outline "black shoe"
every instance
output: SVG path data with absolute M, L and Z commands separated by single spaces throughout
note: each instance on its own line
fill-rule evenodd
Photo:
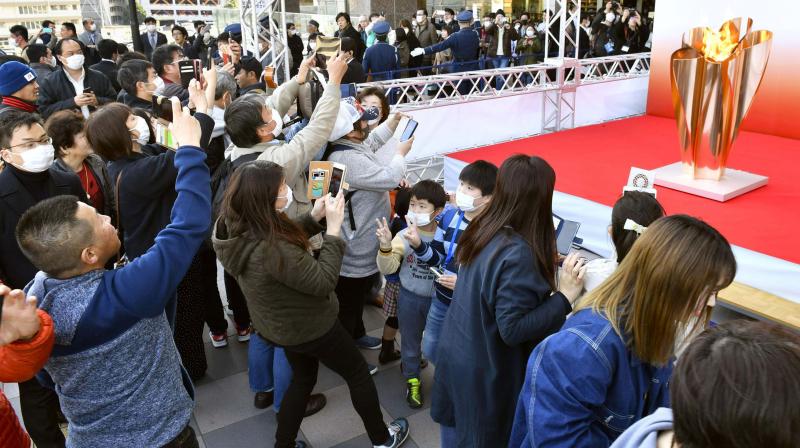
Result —
M 317 413 L 323 409 L 326 406 L 327 402 L 325 395 L 321 394 L 312 394 L 309 398 L 307 403 L 305 412 L 304 417 L 308 417 Z
M 265 409 L 272 405 L 274 400 L 274 394 L 272 390 L 268 392 L 256 392 L 254 399 L 254 407 L 258 409 Z
M 382 340 L 382 346 L 381 351 L 378 358 L 380 364 L 386 364 L 397 360 L 401 358 L 401 355 L 399 351 L 395 349 L 394 340 Z

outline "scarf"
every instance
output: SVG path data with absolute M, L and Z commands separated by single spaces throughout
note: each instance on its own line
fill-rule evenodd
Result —
M 33 103 L 11 96 L 2 96 L 2 104 L 11 107 L 22 110 L 26 112 L 33 113 L 37 111 L 37 105 Z

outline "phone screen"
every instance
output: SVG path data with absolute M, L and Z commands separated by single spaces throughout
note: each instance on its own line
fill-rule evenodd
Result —
M 564 220 L 560 230 L 556 236 L 557 251 L 562 255 L 567 255 L 570 251 L 573 242 L 578 232 L 580 225 L 581 224 L 577 222 Z
M 419 123 L 410 118 L 401 136 L 400 140 L 401 142 L 409 140 L 413 135 Z
M 332 171 L 331 179 L 329 187 L 329 192 L 332 196 L 336 196 L 341 188 L 342 179 L 345 172 L 340 168 L 334 167 Z

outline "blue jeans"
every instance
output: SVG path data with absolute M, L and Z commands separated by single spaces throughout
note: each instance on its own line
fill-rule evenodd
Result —
M 434 297 L 432 300 L 426 323 L 422 344 L 422 349 L 424 356 L 436 365 L 437 359 L 436 354 L 443 323 L 449 306 Z
M 455 427 L 451 427 L 443 425 L 440 425 L 441 448 L 457 448 L 457 435 Z
M 266 392 L 274 389 L 274 412 L 279 412 L 282 399 L 288 388 L 292 377 L 292 371 L 287 359 L 283 348 L 275 346 L 262 338 L 257 333 L 253 333 L 250 338 L 248 350 L 248 373 L 250 389 L 254 392 Z
M 510 66 L 510 61 L 511 61 L 510 57 L 506 56 L 498 56 L 494 63 L 496 68 L 506 68 Z M 503 86 L 505 81 L 503 76 L 496 76 L 495 81 L 496 89 L 500 90 Z
M 419 296 L 401 287 L 398 300 L 398 316 L 399 330 L 402 335 L 401 342 L 401 360 L 403 373 L 406 378 L 419 378 L 420 374 L 421 350 L 421 342 L 427 319 L 428 312 L 431 305 L 431 296 Z

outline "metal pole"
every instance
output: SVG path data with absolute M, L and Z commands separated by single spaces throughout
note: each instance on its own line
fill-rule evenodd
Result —
M 140 38 L 139 31 L 139 27 L 137 6 L 136 0 L 128 0 L 129 11 L 130 17 L 130 26 L 133 46 L 135 51 L 143 53 L 144 51 L 142 43 Z

